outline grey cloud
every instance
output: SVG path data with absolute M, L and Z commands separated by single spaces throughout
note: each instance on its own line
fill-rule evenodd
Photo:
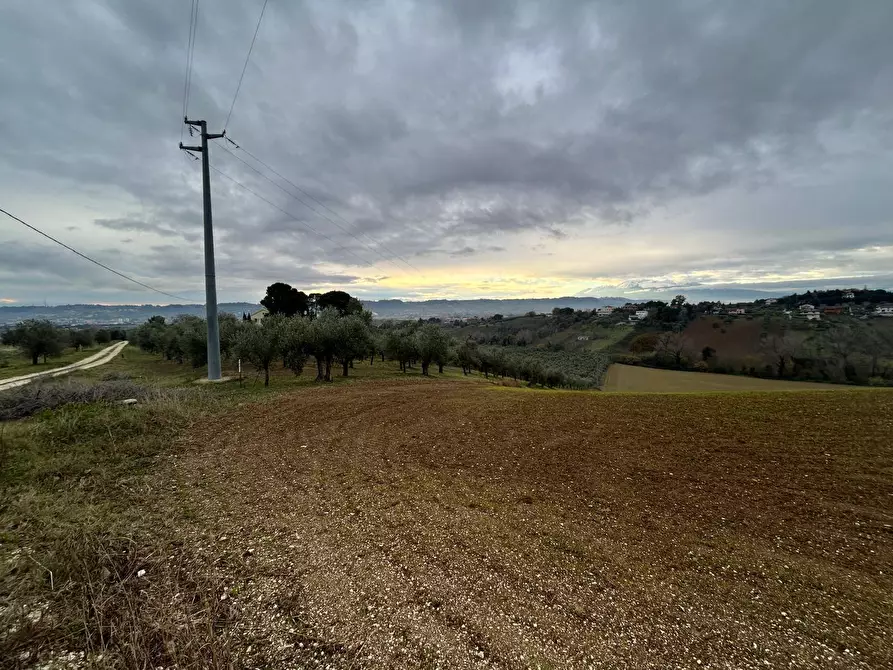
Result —
M 166 225 L 139 220 L 129 219 L 95 219 L 94 224 L 100 227 L 118 231 L 139 232 L 149 232 L 168 237 L 188 237 L 194 240 L 201 238 L 199 235 L 184 233 L 184 231 L 178 231 Z
M 873 185 L 884 172 L 884 140 L 893 124 L 890 105 L 893 86 L 893 3 L 792 0 L 788 2 L 485 2 L 450 0 L 389 5 L 312 1 L 269 5 L 228 133 L 337 213 L 335 225 L 296 202 L 213 145 L 212 163 L 297 218 L 297 222 L 212 172 L 218 256 L 246 281 L 264 283 L 270 273 L 305 267 L 307 281 L 351 283 L 402 261 L 446 265 L 475 256 L 464 249 L 506 248 L 506 257 L 530 253 L 519 237 L 531 232 L 550 243 L 573 245 L 575 236 L 620 223 L 634 237 L 640 221 L 683 199 L 701 214 L 697 225 L 749 247 L 741 262 L 768 272 L 784 264 L 768 249 L 774 236 L 815 252 L 889 244 L 889 198 Z M 98 197 L 93 218 L 102 235 L 154 233 L 187 246 L 145 250 L 134 263 L 178 283 L 200 276 L 201 201 L 198 165 L 179 152 L 188 7 L 184 3 L 95 0 L 52 5 L 13 0 L 5 4 L 0 39 L 15 59 L 0 60 L 2 168 L 54 179 L 52 188 L 97 192 L 131 203 L 105 215 Z M 201 10 L 189 111 L 219 130 L 228 110 L 260 4 L 223 0 Z M 805 192 L 778 207 L 720 201 L 725 191 L 782 189 L 798 179 L 820 184 L 822 208 L 812 206 Z M 669 260 L 643 261 L 637 273 L 716 267 L 731 255 L 728 249 L 682 248 Z M 860 144 L 866 156 L 839 185 L 840 145 Z M 668 238 L 688 224 L 688 219 L 665 223 Z M 756 248 L 748 231 L 763 231 L 767 249 Z M 784 234 L 790 220 L 811 234 Z M 348 269 L 336 272 L 311 268 L 322 263 Z

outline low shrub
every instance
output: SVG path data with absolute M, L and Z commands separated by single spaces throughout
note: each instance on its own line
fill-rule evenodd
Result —
M 175 391 L 158 389 L 123 380 L 113 380 L 92 384 L 71 380 L 66 381 L 36 382 L 0 393 L 0 421 L 5 421 L 25 418 L 46 410 L 50 410 L 71 404 L 83 404 L 100 402 L 113 403 L 132 398 L 142 401 L 164 397 L 174 394 L 188 393 L 187 388 Z

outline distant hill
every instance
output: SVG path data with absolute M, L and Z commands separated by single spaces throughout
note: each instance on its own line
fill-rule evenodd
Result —
M 550 313 L 555 307 L 569 307 L 579 310 L 589 310 L 608 305 L 619 306 L 629 301 L 624 297 L 568 297 L 555 298 L 505 299 L 443 300 L 408 301 L 397 300 L 363 301 L 364 306 L 379 318 L 405 319 L 420 318 L 455 318 L 479 316 L 485 317 L 500 314 L 507 316 L 522 315 L 532 311 L 539 313 Z
M 669 300 L 678 293 L 684 293 L 692 304 L 701 301 L 746 301 L 775 297 L 781 303 L 792 305 L 808 302 L 815 304 L 836 304 L 842 300 L 842 290 L 832 290 L 783 295 L 749 290 L 738 293 L 733 289 L 711 290 L 707 289 L 695 290 L 670 289 L 664 294 L 649 288 L 645 294 L 630 284 L 629 294 L 622 296 L 603 296 L 583 295 L 554 298 L 493 299 L 404 301 L 399 299 L 377 300 L 362 300 L 364 306 L 380 319 L 393 319 L 489 317 L 499 313 L 505 316 L 518 316 L 533 312 L 540 314 L 550 314 L 554 308 L 572 308 L 576 310 L 590 310 L 609 305 L 620 306 L 628 302 L 641 303 L 652 299 Z M 56 306 L 0 306 L 0 327 L 13 324 L 26 319 L 48 319 L 60 325 L 136 325 L 155 315 L 171 318 L 184 314 L 204 316 L 204 304 L 163 305 L 103 305 L 77 304 Z M 876 303 L 893 300 L 893 294 L 880 289 L 855 289 L 855 301 Z M 257 303 L 236 302 L 219 304 L 220 311 L 238 314 L 255 311 L 261 306 Z
M 619 305 L 627 301 L 624 297 L 604 298 L 575 297 L 495 300 L 438 300 L 416 301 L 388 300 L 363 300 L 364 306 L 380 319 L 453 318 L 479 316 L 489 316 L 499 313 L 507 316 L 524 314 L 530 311 L 549 313 L 556 307 L 572 307 L 579 310 L 595 308 L 606 305 Z M 171 318 L 184 314 L 204 316 L 205 308 L 203 304 L 165 305 L 103 305 L 78 304 L 55 306 L 0 306 L 0 326 L 10 325 L 26 319 L 47 319 L 60 325 L 136 325 L 155 315 Z M 239 315 L 243 312 L 253 312 L 261 307 L 255 303 L 220 303 L 218 310 Z
M 159 315 L 169 318 L 185 315 L 205 316 L 204 304 L 165 305 L 111 305 L 78 304 L 54 306 L 0 306 L 0 326 L 9 325 L 28 319 L 47 319 L 59 325 L 134 325 L 142 323 L 152 316 Z M 221 303 L 218 310 L 239 315 L 246 311 L 250 312 L 259 309 L 259 304 L 241 303 Z

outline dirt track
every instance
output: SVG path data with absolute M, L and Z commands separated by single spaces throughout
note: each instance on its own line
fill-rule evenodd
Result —
M 365 383 L 312 389 L 245 407 L 226 419 L 195 428 L 176 462 L 177 477 L 166 484 L 198 519 L 194 539 L 219 560 L 221 574 L 231 576 L 231 623 L 241 640 L 246 665 L 261 667 L 576 667 L 637 668 L 708 667 L 890 667 L 892 546 L 893 394 L 880 392 L 651 396 L 528 392 L 473 384 L 409 381 Z
M 42 378 L 63 376 L 81 370 L 86 370 L 106 364 L 117 356 L 129 342 L 123 341 L 111 345 L 88 357 L 66 366 L 39 372 L 27 374 L 0 380 L 0 392 L 25 385 Z

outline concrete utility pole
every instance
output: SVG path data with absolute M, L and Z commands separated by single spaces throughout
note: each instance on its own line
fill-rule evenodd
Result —
M 199 127 L 201 134 L 201 146 L 185 146 L 180 142 L 179 149 L 202 153 L 203 195 L 204 237 L 205 279 L 206 299 L 208 378 L 209 382 L 221 380 L 221 366 L 216 286 L 210 183 L 208 140 L 225 137 L 225 133 L 208 134 L 206 120 L 192 121 L 184 116 L 184 122 L 191 127 Z

